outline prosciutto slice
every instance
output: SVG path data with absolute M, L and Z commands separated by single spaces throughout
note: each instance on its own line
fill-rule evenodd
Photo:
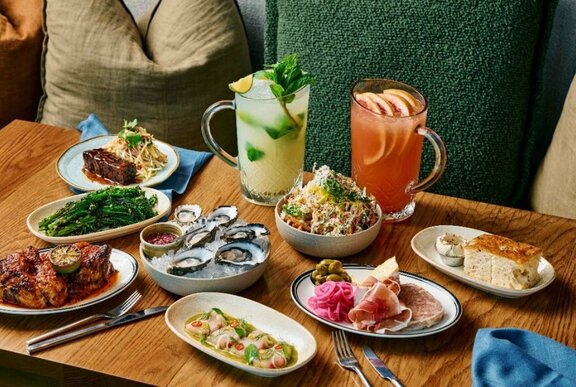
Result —
M 373 286 L 366 292 L 358 304 L 349 312 L 348 316 L 356 328 L 379 333 L 383 333 L 387 331 L 397 331 L 405 328 L 408 324 L 412 316 L 412 311 L 399 301 L 398 295 L 400 291 L 400 286 L 398 282 L 387 278 L 384 282 L 375 282 Z

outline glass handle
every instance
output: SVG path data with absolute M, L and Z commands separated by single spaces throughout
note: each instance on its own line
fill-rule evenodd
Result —
M 222 110 L 227 109 L 235 110 L 234 102 L 230 100 L 225 100 L 223 101 L 218 101 L 207 108 L 202 117 L 201 128 L 202 135 L 206 144 L 213 153 L 229 165 L 237 169 L 238 169 L 238 164 L 237 159 L 220 147 L 216 142 L 211 132 L 210 121 L 214 114 Z
M 446 150 L 443 142 L 436 132 L 426 127 L 420 127 L 416 129 L 417 134 L 424 136 L 428 140 L 430 141 L 433 146 L 435 153 L 435 164 L 430 174 L 420 182 L 413 186 L 410 190 L 413 193 L 423 191 L 431 187 L 441 176 L 444 171 L 446 164 Z

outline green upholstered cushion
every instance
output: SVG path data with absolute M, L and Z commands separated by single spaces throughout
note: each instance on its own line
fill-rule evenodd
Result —
M 158 138 L 172 144 L 195 149 L 206 149 L 200 131 L 200 121 L 205 108 L 219 99 L 230 99 L 233 95 L 227 88 L 227 83 L 250 72 L 249 54 L 243 26 L 234 0 L 162 0 L 151 17 L 145 37 L 120 0 L 103 0 L 84 2 L 79 6 L 77 0 L 47 0 L 45 8 L 45 27 L 47 38 L 44 53 L 44 96 L 39 113 L 40 122 L 67 127 L 74 127 L 91 113 L 96 113 L 110 131 L 119 131 L 123 121 L 135 118 Z M 219 143 L 230 148 L 235 142 L 234 128 L 232 124 Z
M 539 35 L 546 19 L 544 1 L 502 0 L 483 2 L 468 0 L 459 2 L 431 0 L 400 2 L 389 0 L 328 1 L 290 0 L 269 0 L 267 6 L 265 61 L 270 63 L 290 52 L 299 53 L 305 68 L 318 76 L 316 85 L 311 89 L 306 161 L 307 169 L 314 163 L 327 164 L 344 173 L 350 172 L 350 88 L 356 78 L 379 77 L 396 79 L 409 83 L 421 91 L 429 100 L 428 125 L 444 139 L 447 148 L 448 160 L 445 174 L 432 190 L 443 194 L 502 204 L 510 204 L 521 176 L 523 148 L 530 116 L 531 87 L 534 77 L 533 71 L 538 60 Z M 432 164 L 432 153 L 429 145 L 425 153 L 423 169 L 427 174 Z

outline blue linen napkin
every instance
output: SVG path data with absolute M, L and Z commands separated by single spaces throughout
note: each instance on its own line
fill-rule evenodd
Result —
M 472 358 L 472 372 L 473 386 L 477 387 L 490 386 L 576 386 L 576 350 L 572 349 L 549 338 L 527 330 L 509 328 L 491 329 L 486 328 L 478 330 L 474 344 Z
M 179 155 L 180 161 L 178 168 L 169 178 L 160 184 L 154 187 L 166 194 L 171 201 L 173 193 L 181 194 L 184 193 L 191 179 L 210 158 L 212 153 L 191 150 L 178 147 L 173 147 Z M 77 128 L 81 133 L 80 141 L 83 141 L 99 135 L 107 135 L 110 133 L 96 115 L 92 113 L 83 121 L 78 124 Z M 71 190 L 76 193 L 82 192 L 71 187 Z

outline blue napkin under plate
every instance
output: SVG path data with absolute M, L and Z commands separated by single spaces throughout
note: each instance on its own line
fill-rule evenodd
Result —
M 212 153 L 191 150 L 178 147 L 173 147 L 179 155 L 180 161 L 179 165 L 175 172 L 166 180 L 153 188 L 160 190 L 172 201 L 172 197 L 173 193 L 181 194 L 184 193 L 191 179 L 210 158 Z M 105 135 L 109 135 L 109 132 L 96 115 L 92 113 L 83 121 L 79 123 L 77 128 L 81 133 L 80 141 L 84 141 L 96 136 Z M 83 192 L 71 187 L 71 190 L 76 193 Z
M 472 372 L 473 386 L 477 387 L 490 386 L 504 386 L 508 387 L 519 386 L 576 386 L 576 350 L 570 348 L 549 338 L 527 330 L 509 328 L 491 329 L 486 328 L 478 330 L 474 344 L 472 358 Z

